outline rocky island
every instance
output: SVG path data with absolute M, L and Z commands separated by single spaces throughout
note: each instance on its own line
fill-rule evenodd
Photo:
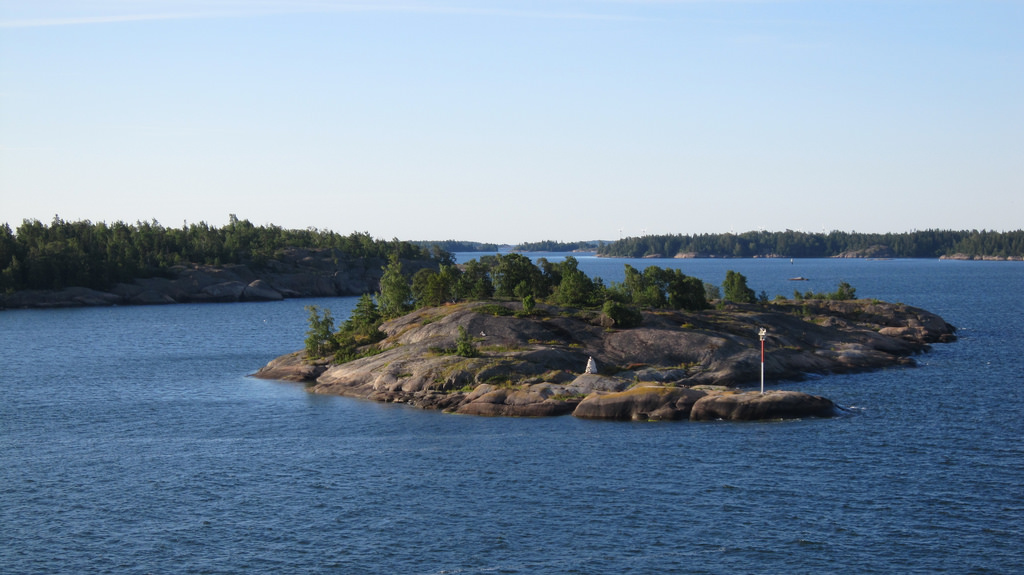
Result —
M 406 404 L 454 413 L 496 416 L 552 416 L 569 414 L 584 418 L 619 420 L 744 420 L 830 416 L 838 409 L 829 399 L 794 391 L 743 391 L 759 382 L 761 357 L 758 328 L 767 328 L 765 376 L 768 381 L 797 380 L 806 375 L 860 371 L 915 364 L 914 355 L 927 351 L 930 344 L 956 341 L 955 328 L 936 315 L 914 307 L 871 300 L 785 300 L 762 304 L 725 303 L 717 309 L 644 311 L 640 326 L 622 329 L 600 311 L 539 304 L 527 313 L 519 302 L 469 302 L 424 308 L 380 324 L 384 339 L 374 344 L 374 354 L 336 365 L 325 359 L 309 361 L 302 351 L 276 358 L 253 375 L 260 378 L 305 382 L 311 392 Z M 464 356 L 453 353 L 459 333 L 472 337 L 474 353 Z

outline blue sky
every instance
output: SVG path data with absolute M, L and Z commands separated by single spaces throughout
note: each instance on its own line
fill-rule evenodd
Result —
M 647 234 L 772 230 L 898 232 L 929 228 L 1015 230 L 1024 226 L 1024 1 L 716 0 L 373 1 L 0 0 L 0 220 L 16 227 L 24 218 L 108 221 L 157 220 L 168 227 L 201 221 L 223 226 L 231 213 L 261 224 L 366 232 L 385 239 L 458 239 L 493 242 L 604 239 Z

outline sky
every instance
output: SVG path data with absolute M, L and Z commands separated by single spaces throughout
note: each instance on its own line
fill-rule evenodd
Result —
M 24 220 L 157 221 L 167 227 L 199 222 L 225 226 L 231 214 L 259 225 L 369 233 L 383 239 L 495 242 L 608 240 L 650 234 L 699 234 L 766 230 L 896 232 L 930 229 L 1019 230 L 1024 221 L 1024 0 L 201 0 L 0 0 L 0 220 L 15 228 Z

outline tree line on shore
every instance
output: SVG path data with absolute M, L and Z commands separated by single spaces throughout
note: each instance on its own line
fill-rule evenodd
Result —
M 256 226 L 231 214 L 228 225 L 219 228 L 203 222 L 167 228 L 158 222 L 115 223 L 69 222 L 55 216 L 49 225 L 26 219 L 15 231 L 6 223 L 0 225 L 0 292 L 80 286 L 103 290 L 119 282 L 167 274 L 172 266 L 189 264 L 262 266 L 284 248 L 335 249 L 341 258 L 385 260 L 393 255 L 405 260 L 427 260 L 439 264 L 451 264 L 451 251 L 490 249 L 498 246 L 451 240 L 438 243 L 376 240 L 367 233 L 338 234 L 332 231 L 315 229 L 291 230 L 272 225 Z M 997 257 L 1024 257 L 1024 231 L 1007 232 L 930 230 L 900 234 L 863 234 L 840 232 L 812 234 L 787 230 L 783 232 L 748 232 L 741 234 L 665 235 L 628 238 L 608 243 L 580 243 L 539 242 L 517 246 L 522 250 L 539 251 L 596 248 L 598 255 L 641 258 L 656 255 L 669 258 L 681 253 L 720 257 L 830 257 L 884 245 L 892 257 L 930 258 L 956 254 Z
M 131 223 L 117 222 L 110 224 L 86 221 L 70 222 L 55 216 L 49 226 L 35 220 L 25 220 L 14 232 L 7 223 L 0 225 L 0 293 L 29 289 L 58 289 L 74 286 L 105 289 L 119 282 L 129 282 L 137 278 L 161 276 L 174 265 L 193 264 L 221 265 L 238 264 L 261 266 L 283 248 L 323 248 L 337 250 L 341 256 L 350 259 L 375 258 L 385 261 L 392 254 L 406 260 L 451 261 L 451 255 L 438 248 L 430 248 L 399 240 L 386 241 L 375 239 L 366 233 L 339 234 L 333 231 L 310 229 L 290 230 L 275 226 L 256 226 L 231 214 L 227 226 L 217 228 L 204 222 L 185 224 L 180 228 L 164 227 L 156 221 Z
M 881 247 L 889 257 L 904 258 L 933 258 L 963 254 L 969 257 L 997 257 L 1004 258 L 1024 256 L 1024 230 L 1005 232 L 971 230 L 967 231 L 933 230 L 879 234 L 849 232 L 809 233 L 787 230 L 782 232 L 752 231 L 739 234 L 653 235 L 626 238 L 599 246 L 597 253 L 604 256 L 637 258 L 654 256 L 673 257 L 679 254 L 694 254 L 707 257 L 773 257 L 808 258 L 834 257 L 853 252 L 860 252 Z
M 457 240 L 449 239 L 450 240 L 432 241 L 423 240 L 412 242 L 425 249 L 433 249 L 436 247 L 448 252 L 497 252 L 500 248 L 499 244 Z
M 607 242 L 597 241 L 562 242 L 550 240 L 544 241 L 521 243 L 515 246 L 515 250 L 529 252 L 562 252 L 585 251 L 594 251 Z

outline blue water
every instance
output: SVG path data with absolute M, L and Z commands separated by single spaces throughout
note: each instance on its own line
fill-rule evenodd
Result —
M 302 346 L 306 304 L 315 303 L 344 318 L 354 298 L 253 303 L 0 312 L 0 573 L 822 573 L 1024 573 L 1024 303 L 1024 265 L 998 262 L 781 260 L 614 260 L 580 257 L 582 270 L 620 281 L 622 264 L 678 266 L 688 274 L 719 284 L 729 268 L 741 272 L 757 292 L 832 291 L 841 279 L 853 284 L 859 295 L 907 303 L 935 311 L 960 328 L 961 340 L 920 357 L 920 367 L 769 384 L 826 395 L 851 409 L 852 415 L 833 419 L 756 423 L 611 423 L 572 418 L 522 419 L 469 417 L 306 393 L 301 385 L 246 378 L 269 359 Z

